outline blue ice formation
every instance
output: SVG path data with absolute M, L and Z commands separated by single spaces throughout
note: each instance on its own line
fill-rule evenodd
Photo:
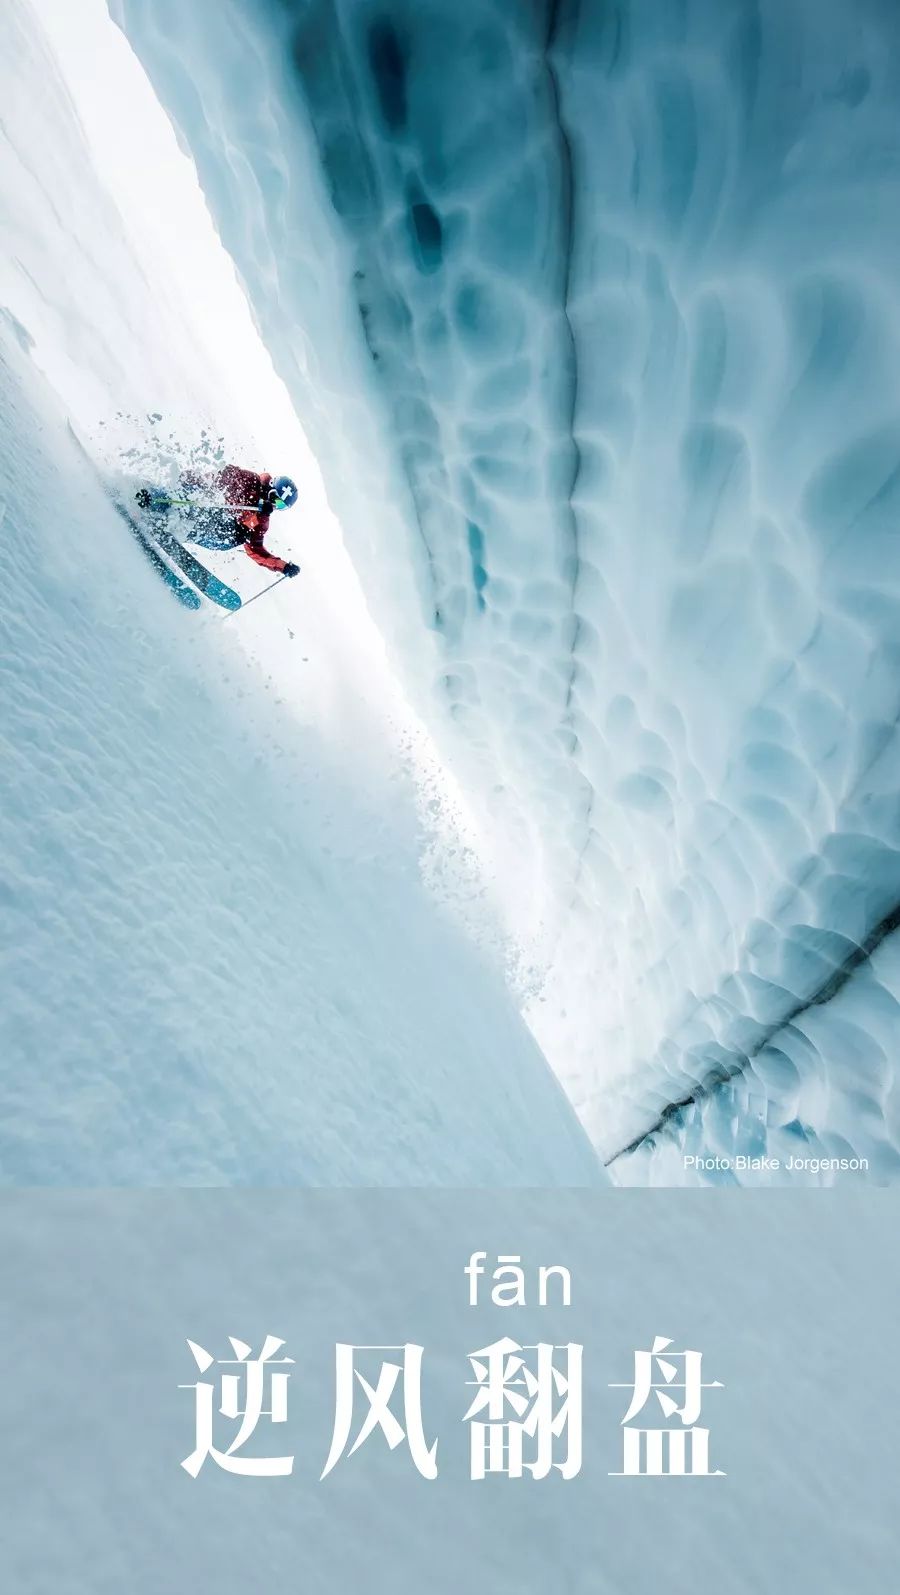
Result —
M 656 0 L 506 5 L 497 0 L 204 0 L 109 0 L 192 154 L 219 227 L 313 443 L 376 617 L 493 834 L 510 880 L 510 913 L 545 976 L 530 1022 L 602 1153 L 625 1176 L 677 1178 L 684 1149 L 853 1148 L 886 1180 L 900 1170 L 897 1072 L 900 894 L 900 318 L 895 295 L 900 252 L 900 12 L 882 0 Z

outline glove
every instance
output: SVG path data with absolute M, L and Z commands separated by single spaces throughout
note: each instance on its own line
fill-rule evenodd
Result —
M 296 577 L 300 572 L 300 566 L 291 562 L 285 562 L 283 569 L 283 575 L 286 577 Z

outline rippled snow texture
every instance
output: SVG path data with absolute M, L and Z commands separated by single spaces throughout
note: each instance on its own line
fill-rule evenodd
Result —
M 322 0 L 181 5 L 179 0 L 111 0 L 195 157 L 208 198 L 315 446 L 374 610 L 457 760 L 494 831 L 510 914 L 547 976 L 529 1019 L 605 1157 L 632 1147 L 643 1178 L 680 1178 L 683 1147 L 856 1149 L 884 1179 L 900 1168 L 896 1066 L 900 869 L 898 608 L 900 601 L 900 324 L 895 297 L 900 246 L 900 12 L 875 0 L 700 0 L 510 6 L 485 0 Z

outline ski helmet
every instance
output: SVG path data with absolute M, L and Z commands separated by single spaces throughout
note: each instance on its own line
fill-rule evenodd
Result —
M 275 479 L 268 495 L 275 509 L 283 509 L 291 507 L 296 501 L 298 497 L 298 490 L 295 483 L 289 477 L 283 476 Z

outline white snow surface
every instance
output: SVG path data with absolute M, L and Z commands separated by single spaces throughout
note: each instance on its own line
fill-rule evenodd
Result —
M 371 608 L 416 704 L 463 784 L 494 862 L 507 921 L 540 973 L 527 1017 L 598 1146 L 622 1178 L 679 1178 L 684 1149 L 857 1151 L 883 1180 L 900 1168 L 898 901 L 900 897 L 900 651 L 900 316 L 895 295 L 900 252 L 900 12 L 879 0 L 622 0 L 608 4 L 505 5 L 496 0 L 109 0 L 195 162 L 206 197 L 317 455 Z
M 99 3 L 79 11 L 12 0 L 5 10 L 0 72 L 4 257 L 0 273 L 0 626 L 2 630 L 0 892 L 4 930 L 0 958 L 0 1181 L 9 1184 L 590 1184 L 604 1178 L 590 1144 L 514 1004 L 503 977 L 502 946 L 478 900 L 480 878 L 453 786 L 391 675 L 287 397 L 275 375 L 185 161 L 133 55 Z M 65 428 L 70 418 L 107 466 L 139 432 L 126 415 L 165 417 L 160 436 L 194 437 L 205 422 L 250 449 L 249 405 L 290 455 L 306 499 L 304 576 L 242 615 L 182 611 L 143 558 Z M 144 120 L 131 208 L 114 202 L 112 166 L 128 162 L 127 146 L 108 149 L 106 178 L 72 99 L 92 71 L 98 115 L 106 92 Z M 249 597 L 270 575 L 223 559 L 221 569 Z M 484 924 L 481 947 L 461 928 L 468 893 Z M 167 162 L 165 204 L 153 211 L 149 184 L 159 161 Z M 40 12 L 69 65 L 68 87 L 39 21 Z M 229 347 L 215 350 L 211 327 L 226 314 Z M 301 531 L 286 520 L 272 534 L 285 548 Z M 190 312 L 187 261 L 204 296 Z M 432 886 L 423 883 L 423 851 L 430 855 Z M 104 39 L 121 53 L 110 73 Z

